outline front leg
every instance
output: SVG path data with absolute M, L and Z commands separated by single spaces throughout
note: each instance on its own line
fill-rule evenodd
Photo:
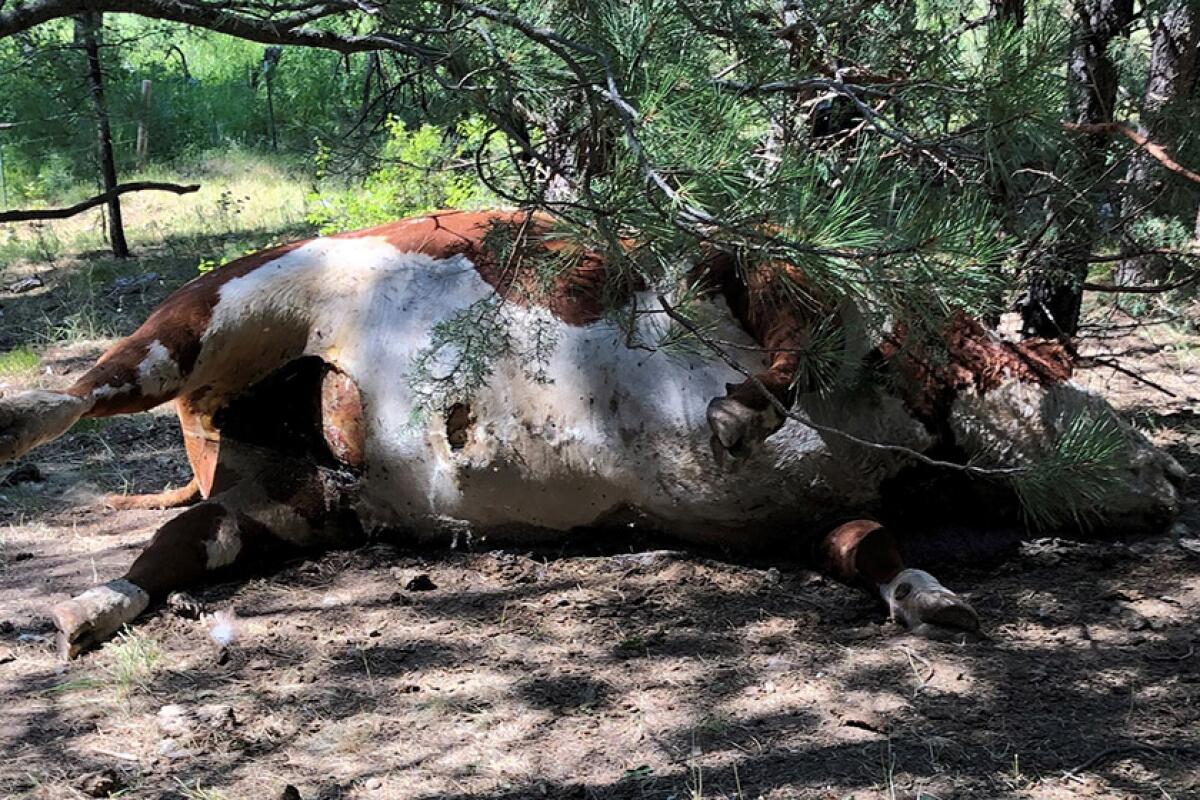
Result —
M 243 551 L 248 533 L 237 512 L 218 498 L 198 505 L 169 521 L 158 531 L 124 576 L 91 589 L 54 607 L 51 616 L 58 630 L 58 647 L 61 658 L 72 659 L 85 651 L 102 643 L 139 616 L 154 602 L 162 601 L 170 592 L 199 583 L 209 571 L 235 563 Z
M 874 520 L 860 519 L 840 524 L 824 535 L 817 545 L 818 561 L 822 570 L 844 583 L 861 587 L 883 600 L 892 618 L 902 623 L 914 633 L 932 638 L 943 638 L 964 632 L 973 633 L 979 630 L 979 616 L 966 601 L 943 585 L 930 573 L 905 566 L 896 539 L 890 531 Z
M 765 439 L 782 427 L 786 418 L 772 402 L 751 382 L 739 385 L 727 384 L 727 396 L 712 399 L 707 408 L 707 420 L 712 432 L 711 446 L 715 457 L 720 464 L 736 463 L 749 457 L 760 448 Z

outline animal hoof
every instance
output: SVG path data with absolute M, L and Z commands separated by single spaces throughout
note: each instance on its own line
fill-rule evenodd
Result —
M 729 458 L 738 461 L 748 458 L 768 436 L 780 427 L 780 415 L 771 407 L 761 410 L 755 410 L 730 397 L 713 398 L 707 409 L 707 419 L 713 434 L 711 444 L 718 461 L 723 463 Z
M 58 631 L 57 638 L 59 654 L 65 660 L 73 659 L 85 651 L 100 644 L 138 616 L 149 604 L 149 595 L 139 587 L 127 580 L 116 580 L 89 590 L 75 598 L 57 604 L 52 611 L 52 616 Z
M 892 616 L 905 624 L 912 632 L 932 638 L 944 638 L 963 633 L 978 633 L 980 625 L 978 615 L 970 605 L 959 596 L 945 587 L 930 574 L 921 570 L 907 569 L 901 572 L 889 583 L 880 588 Z
M 57 437 L 69 428 L 87 409 L 87 403 L 82 399 L 64 393 L 40 390 L 32 390 L 10 396 L 0 397 L 0 463 L 11 461 L 40 444 Z

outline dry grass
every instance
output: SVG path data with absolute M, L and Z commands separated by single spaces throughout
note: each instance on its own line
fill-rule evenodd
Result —
M 278 231 L 304 224 L 306 191 L 302 176 L 290 165 L 235 151 L 205 154 L 184 172 L 155 166 L 139 173 L 123 176 L 124 181 L 151 180 L 200 183 L 200 192 L 181 196 L 158 192 L 135 193 L 122 198 L 122 209 L 128 243 L 134 249 L 173 245 L 182 239 L 221 236 L 242 236 L 253 231 Z M 99 209 L 64 220 L 8 225 L 0 233 L 0 266 L 12 267 L 25 260 L 51 266 L 76 254 L 107 249 L 103 212 Z M 67 203 L 80 198 L 68 197 L 59 202 Z M 75 192 L 81 197 L 87 194 L 86 188 Z

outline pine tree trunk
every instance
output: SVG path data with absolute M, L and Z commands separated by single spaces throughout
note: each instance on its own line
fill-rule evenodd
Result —
M 990 0 L 991 14 L 996 21 L 1010 24 L 1017 28 L 1023 27 L 1026 15 L 1025 0 Z
M 82 42 L 87 58 L 89 91 L 97 125 L 97 150 L 102 176 L 104 192 L 109 192 L 117 186 L 117 179 L 110 125 L 104 93 L 98 41 L 102 18 L 100 14 L 87 13 L 76 17 L 77 39 Z M 108 221 L 110 242 L 115 257 L 127 258 L 130 254 L 125 237 L 119 197 L 115 196 L 108 203 Z
M 1103 181 L 1108 136 L 1090 135 L 1080 139 L 1079 188 L 1085 191 L 1083 198 L 1064 197 L 1052 211 L 1062 233 L 1031 278 L 1023 310 L 1023 329 L 1026 335 L 1052 337 L 1073 336 L 1078 328 L 1082 299 L 1082 286 L 1086 278 L 1092 246 L 1101 232 L 1099 210 L 1107 198 L 1107 187 Z M 1108 51 L 1115 37 L 1127 35 L 1133 16 L 1133 0 L 1077 0 L 1072 25 L 1072 46 L 1067 65 L 1068 95 L 1067 118 L 1074 122 L 1084 124 L 1112 122 L 1118 87 L 1118 70 Z
M 1200 11 L 1193 0 L 1175 0 L 1164 12 L 1152 30 L 1151 55 L 1146 86 L 1141 108 L 1139 131 L 1157 144 L 1165 145 L 1169 151 L 1175 151 L 1179 136 L 1190 132 L 1173 123 L 1180 111 L 1188 122 L 1195 118 L 1183 107 L 1195 89 L 1197 77 L 1197 48 L 1200 41 Z M 1160 163 L 1140 148 L 1131 157 L 1126 178 L 1127 185 L 1124 204 L 1126 209 L 1143 208 L 1151 212 L 1166 210 L 1171 204 L 1166 196 L 1165 173 Z M 1123 284 L 1149 284 L 1166 281 L 1170 267 L 1166 261 L 1154 258 L 1132 258 L 1119 263 L 1115 282 Z

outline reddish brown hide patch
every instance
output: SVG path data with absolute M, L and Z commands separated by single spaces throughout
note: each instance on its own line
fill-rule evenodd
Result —
M 837 525 L 817 542 L 818 562 L 824 572 L 847 584 L 861 585 L 871 588 L 889 581 L 904 568 L 898 545 L 893 535 L 877 521 L 868 519 L 857 519 Z
M 219 534 L 220 527 L 229 512 L 218 503 L 208 501 L 186 511 L 167 522 L 154 535 L 149 544 L 130 567 L 125 577 L 157 599 L 174 590 L 200 582 L 208 570 L 207 542 L 214 540 Z
M 180 398 L 176 403 L 176 409 L 182 431 L 186 453 L 201 494 L 204 498 L 210 497 L 213 493 L 220 450 L 220 434 L 213 426 L 210 416 L 197 412 L 188 398 Z
M 606 306 L 623 303 L 636 287 L 611 273 L 609 266 L 601 255 L 550 235 L 554 219 L 547 214 L 518 211 L 439 211 L 424 217 L 397 222 L 362 231 L 336 235 L 332 238 L 381 237 L 401 252 L 419 252 L 440 260 L 461 254 L 470 260 L 479 274 L 505 301 L 546 308 L 568 325 L 582 326 L 601 320 Z M 498 253 L 492 236 L 507 243 L 503 257 Z M 554 273 L 547 281 L 545 272 Z
M 138 367 L 145 359 L 152 343 L 158 340 L 178 366 L 181 377 L 189 375 L 200 353 L 202 337 L 206 331 L 223 285 L 277 259 L 312 240 L 304 240 L 257 253 L 238 259 L 187 284 L 168 297 L 134 333 L 117 343 L 100 358 L 96 365 L 68 390 L 73 396 L 86 397 L 102 386 L 120 391 L 99 398 L 87 416 L 106 416 L 147 410 L 169 400 L 171 396 L 146 396 L 140 385 Z
M 833 304 L 814 289 L 795 265 L 780 261 L 740 263 L 737 256 L 714 248 L 701 261 L 689 276 L 692 281 L 722 294 L 737 321 L 767 352 L 768 368 L 754 377 L 783 404 L 790 405 L 793 394 L 793 385 L 802 359 L 811 342 L 812 330 L 834 312 Z M 727 385 L 728 396 L 756 411 L 764 411 L 772 404 L 754 381 L 747 380 L 741 383 Z M 808 303 L 798 303 L 795 296 L 798 291 L 808 294 Z
M 987 331 L 981 323 L 963 314 L 957 314 L 944 331 L 947 356 L 944 361 L 936 361 L 914 346 L 905 346 L 906 330 L 899 325 L 897 333 L 880 345 L 879 351 L 885 361 L 892 365 L 903 379 L 901 389 L 907 405 L 916 414 L 925 420 L 940 420 L 945 418 L 954 399 L 961 390 L 973 390 L 983 395 L 1010 380 L 1043 385 L 1051 385 L 1069 380 L 1073 370 L 1073 357 L 1067 346 L 1058 341 L 1034 338 L 1017 343 L 1001 341 Z

